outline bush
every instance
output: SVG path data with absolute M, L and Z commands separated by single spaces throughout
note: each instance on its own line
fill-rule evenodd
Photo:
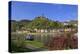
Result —
M 77 49 L 78 47 L 78 40 L 77 36 L 73 36 L 72 35 L 68 36 L 56 36 L 54 37 L 50 40 L 49 41 L 45 46 L 50 50 L 57 50 L 70 49 Z

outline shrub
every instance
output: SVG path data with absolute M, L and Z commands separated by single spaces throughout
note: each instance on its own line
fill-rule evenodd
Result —
M 77 49 L 78 47 L 78 40 L 77 36 L 70 35 L 66 36 L 62 36 L 64 35 L 60 36 L 56 36 L 54 37 L 50 40 L 49 41 L 45 46 L 50 50 L 57 50 L 70 49 Z

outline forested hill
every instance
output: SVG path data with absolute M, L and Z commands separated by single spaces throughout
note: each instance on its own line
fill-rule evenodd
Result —
M 51 21 L 51 20 L 47 18 L 42 16 L 37 16 L 39 17 L 36 17 L 32 20 L 22 20 L 18 21 L 14 20 L 11 20 L 11 29 L 12 31 L 21 30 L 24 26 L 24 29 L 36 29 L 34 28 L 41 29 L 51 29 L 55 28 L 62 27 L 61 23 L 53 21 Z
M 42 29 L 49 29 L 57 27 L 55 26 L 59 27 L 59 25 L 62 25 L 58 22 L 56 22 L 51 20 L 47 18 L 42 16 L 40 16 L 36 17 L 36 18 L 32 20 L 32 21 L 29 25 L 28 24 L 29 28 L 35 29 L 33 28 Z
M 25 29 L 25 30 L 30 29 L 36 29 L 34 28 L 39 29 L 49 29 L 58 28 L 62 28 L 63 26 L 63 24 L 62 23 L 57 21 L 53 21 L 47 18 L 42 16 L 37 16 L 39 17 L 36 17 L 32 20 L 21 20 L 17 21 L 15 20 L 11 20 L 11 31 L 13 31 Z

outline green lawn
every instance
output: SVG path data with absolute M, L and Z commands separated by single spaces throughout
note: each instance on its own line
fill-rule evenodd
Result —
M 44 47 L 43 43 L 36 41 L 32 41 L 26 40 L 26 44 L 28 45 L 32 45 L 32 46 L 40 48 Z

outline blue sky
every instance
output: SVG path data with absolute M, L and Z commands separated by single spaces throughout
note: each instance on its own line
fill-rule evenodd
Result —
M 35 3 L 27 2 L 23 2 L 13 1 L 11 7 L 12 12 L 10 13 L 12 14 L 11 17 L 12 20 L 17 20 L 26 19 L 31 20 L 35 18 L 36 16 L 40 16 L 44 14 L 44 16 L 50 19 L 51 20 L 59 21 L 63 22 L 61 21 L 73 20 L 77 20 L 78 16 L 78 6 L 77 5 L 73 5 L 61 4 L 55 4 L 41 3 Z

